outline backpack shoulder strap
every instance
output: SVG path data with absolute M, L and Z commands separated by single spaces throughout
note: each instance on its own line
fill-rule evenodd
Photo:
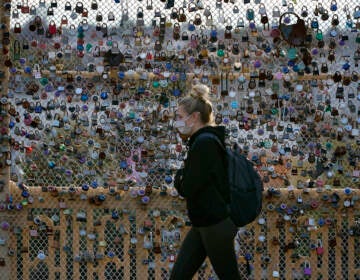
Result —
M 212 133 L 210 133 L 206 132 L 201 134 L 197 137 L 202 138 L 209 138 L 214 139 L 221 148 L 223 152 L 223 162 L 226 169 L 228 168 L 227 153 L 227 149 L 226 147 L 216 135 Z

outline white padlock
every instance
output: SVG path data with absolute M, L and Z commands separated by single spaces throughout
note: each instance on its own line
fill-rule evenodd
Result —
M 280 276 L 279 271 L 275 270 L 272 272 L 272 276 L 275 278 L 279 278 Z

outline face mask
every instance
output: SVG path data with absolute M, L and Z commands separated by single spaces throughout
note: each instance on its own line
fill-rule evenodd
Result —
M 179 120 L 175 121 L 174 122 L 173 126 L 178 130 L 180 134 L 187 135 L 189 135 L 191 131 L 192 127 L 193 126 L 186 126 L 186 120 L 191 116 L 189 116 L 183 120 Z

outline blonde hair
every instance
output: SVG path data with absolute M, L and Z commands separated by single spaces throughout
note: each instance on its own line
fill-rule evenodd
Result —
M 194 112 L 200 112 L 200 119 L 202 123 L 206 124 L 210 124 L 212 125 L 214 121 L 212 105 L 211 101 L 209 100 L 209 96 L 210 88 L 205 85 L 201 84 L 197 84 L 192 86 L 189 95 L 180 100 L 179 105 L 183 107 L 183 108 L 188 114 L 192 114 Z

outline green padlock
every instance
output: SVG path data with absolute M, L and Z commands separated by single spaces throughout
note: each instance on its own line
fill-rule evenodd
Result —
M 264 143 L 264 147 L 267 149 L 270 149 L 272 145 L 272 143 L 270 139 L 265 139 Z
M 217 52 L 217 54 L 219 57 L 223 57 L 225 53 L 223 49 L 219 49 Z
M 289 48 L 287 52 L 287 55 L 290 60 L 292 60 L 296 59 L 297 53 L 297 49 L 295 48 Z
M 158 88 L 160 85 L 159 81 L 153 81 L 152 85 L 154 88 Z
M 329 141 L 327 141 L 325 145 L 327 150 L 331 150 L 333 146 L 333 144 Z
M 91 52 L 91 51 L 93 47 L 93 45 L 89 43 L 87 43 L 85 48 L 88 53 Z
M 129 111 L 127 116 L 131 119 L 135 119 L 135 115 L 136 116 L 134 111 Z
M 20 60 L 20 52 L 14 52 L 13 57 L 14 60 Z
M 106 45 L 108 46 L 112 46 L 113 44 L 113 43 L 112 39 L 110 39 L 106 41 Z
M 355 41 L 356 41 L 356 43 L 360 44 L 360 33 L 358 33 Z
M 42 86 L 44 86 L 48 84 L 48 79 L 46 77 L 42 77 L 42 79 L 41 77 L 39 81 Z
M 21 56 L 21 51 L 20 42 L 17 40 L 15 40 L 13 46 L 13 59 L 15 60 L 19 60 Z
M 319 41 L 323 40 L 323 34 L 321 30 L 319 28 L 316 33 L 316 36 L 315 36 L 318 41 L 319 39 Z
M 278 112 L 279 112 L 277 108 L 272 108 L 271 110 L 271 114 L 274 115 L 278 114 Z

